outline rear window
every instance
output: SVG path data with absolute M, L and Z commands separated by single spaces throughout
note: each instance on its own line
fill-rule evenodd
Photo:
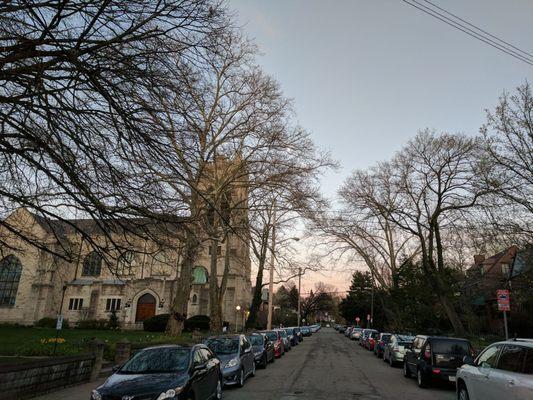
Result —
M 392 335 L 382 335 L 382 336 L 381 340 L 385 343 L 389 343 L 391 336 Z
M 374 339 L 378 339 L 379 337 L 379 333 L 377 332 L 372 332 L 370 336 L 371 337 Z
M 471 355 L 470 347 L 469 343 L 465 341 L 443 340 L 437 340 L 431 342 L 431 346 L 434 354 L 443 354 L 466 355 Z
M 272 341 L 276 341 L 278 340 L 278 336 L 276 332 L 266 332 L 266 336 Z
M 404 343 L 409 344 L 413 342 L 414 338 L 413 336 L 398 335 L 397 337 L 400 342 L 406 342 Z
M 522 372 L 522 367 L 524 358 L 526 354 L 526 349 L 522 347 L 518 346 L 511 346 L 507 345 L 503 350 L 500 355 L 498 362 L 498 369 L 514 372 Z

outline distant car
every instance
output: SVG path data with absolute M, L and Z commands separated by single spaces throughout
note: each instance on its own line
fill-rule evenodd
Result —
M 503 399 L 524 400 L 533 399 L 533 340 L 518 339 L 514 340 L 495 343 L 489 346 L 474 360 L 467 356 L 462 360 L 466 363 L 456 371 L 456 391 L 458 400 L 499 400 Z
M 288 336 L 291 346 L 296 346 L 299 342 L 298 338 L 294 331 L 294 328 L 284 328 Z
M 352 330 L 353 332 L 354 327 L 350 326 L 351 327 L 347 327 L 344 333 L 345 337 L 350 337 Z
M 272 330 L 268 331 L 265 331 L 259 332 L 265 334 L 272 343 L 274 347 L 274 354 L 276 358 L 280 358 L 285 353 L 285 349 L 283 339 L 281 336 L 281 333 L 277 330 Z
M 339 333 L 344 334 L 347 328 L 346 326 L 340 326 L 338 330 Z
M 205 340 L 204 344 L 208 346 L 211 351 L 220 359 L 222 366 L 222 373 L 224 380 L 224 385 L 235 385 L 243 387 L 247 378 L 251 376 L 255 376 L 256 366 L 252 346 L 245 336 L 241 334 L 235 334 L 233 335 L 223 335 L 211 337 Z
M 273 344 L 265 334 L 261 333 L 254 333 L 246 337 L 252 346 L 252 351 L 254 355 L 255 363 L 262 368 L 266 368 L 268 363 L 275 361 L 274 346 Z
M 392 335 L 389 333 L 380 333 L 375 345 L 373 349 L 374 353 L 378 358 L 382 358 L 383 356 L 384 349 L 387 345 Z
M 367 347 L 367 343 L 371 334 L 374 332 L 376 332 L 377 334 L 378 331 L 374 329 L 363 329 L 362 333 L 359 340 L 359 344 L 363 347 L 365 348 Z
M 308 326 L 302 326 L 300 329 L 303 337 L 307 337 L 312 335 L 312 333 Z
M 364 346 L 367 350 L 372 351 L 373 351 L 379 337 L 380 333 L 378 331 L 374 331 L 369 334 L 367 340 L 364 342 Z
M 220 361 L 206 345 L 199 344 L 191 347 L 173 345 L 150 347 L 139 351 L 123 365 L 100 386 L 91 392 L 91 400 L 136 398 L 157 399 L 171 399 L 192 398 L 200 400 L 215 399 L 221 399 L 223 382 Z
M 363 329 L 359 327 L 355 327 L 351 332 L 350 337 L 351 340 L 356 340 L 358 341 L 361 335 Z
M 319 331 L 321 327 L 320 324 L 317 324 L 309 326 L 310 329 L 312 333 L 315 333 Z
M 416 376 L 418 385 L 421 389 L 430 385 L 433 380 L 440 380 L 448 382 L 455 382 L 457 369 L 463 364 L 463 360 L 465 356 L 473 357 L 473 351 L 469 341 L 465 339 L 433 336 L 424 336 L 420 335 L 415 337 L 412 346 L 406 350 L 404 358 L 404 377 Z
M 390 339 L 388 344 L 384 347 L 383 356 L 383 361 L 388 362 L 391 367 L 394 367 L 396 364 L 403 363 L 406 347 L 411 347 L 414 337 L 412 336 L 396 334 L 393 334 Z
M 283 341 L 285 352 L 287 352 L 291 350 L 291 342 L 287 333 L 284 329 L 277 329 L 279 332 Z

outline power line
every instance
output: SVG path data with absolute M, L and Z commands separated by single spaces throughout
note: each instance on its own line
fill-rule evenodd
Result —
M 529 58 L 528 56 L 524 56 L 508 47 L 507 42 L 500 39 L 496 39 L 505 44 L 501 44 L 493 40 L 481 33 L 475 31 L 462 24 L 431 8 L 422 4 L 415 0 L 401 0 L 405 3 L 439 20 L 457 29 L 478 40 L 511 56 L 532 66 L 533 66 L 533 58 Z M 530 54 L 520 49 L 519 50 L 520 52 L 526 54 Z M 475 28 L 482 32 L 486 32 L 479 28 Z M 489 34 L 488 35 L 497 38 L 496 36 Z M 508 45 L 514 48 L 516 46 Z M 442 9 L 447 13 L 449 12 Z M 434 4 L 429 2 L 428 2 L 430 4 Z M 455 15 L 450 13 L 449 13 L 451 15 Z

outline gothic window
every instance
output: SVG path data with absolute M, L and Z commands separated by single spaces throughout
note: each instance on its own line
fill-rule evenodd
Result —
M 135 255 L 133 251 L 127 251 L 122 253 L 119 258 L 117 262 L 117 275 L 130 275 L 135 274 L 133 270 L 135 262 Z
M 15 305 L 15 303 L 17 292 L 22 270 L 22 264 L 18 258 L 13 255 L 8 255 L 0 261 L 0 307 L 5 306 L 10 307 Z
M 193 270 L 193 284 L 205 284 L 208 282 L 208 278 L 207 271 L 204 267 L 200 266 L 196 266 Z
M 197 294 L 193 294 L 192 299 L 192 301 L 191 301 L 193 305 L 197 305 L 198 303 L 198 298 Z
M 106 302 L 106 311 L 115 311 L 120 310 L 121 304 L 121 299 L 119 298 L 108 298 Z
M 161 251 L 154 255 L 152 263 L 151 276 L 170 276 L 172 272 L 174 264 L 174 261 L 170 255 L 170 254 L 165 251 Z
M 93 251 L 86 256 L 83 262 L 82 276 L 99 276 L 101 272 L 102 258 L 97 252 Z

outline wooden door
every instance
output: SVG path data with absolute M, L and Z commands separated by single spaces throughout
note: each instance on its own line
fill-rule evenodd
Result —
M 141 322 L 155 315 L 156 305 L 156 300 L 154 296 L 148 293 L 147 293 L 140 297 L 137 303 L 136 314 L 136 322 Z

